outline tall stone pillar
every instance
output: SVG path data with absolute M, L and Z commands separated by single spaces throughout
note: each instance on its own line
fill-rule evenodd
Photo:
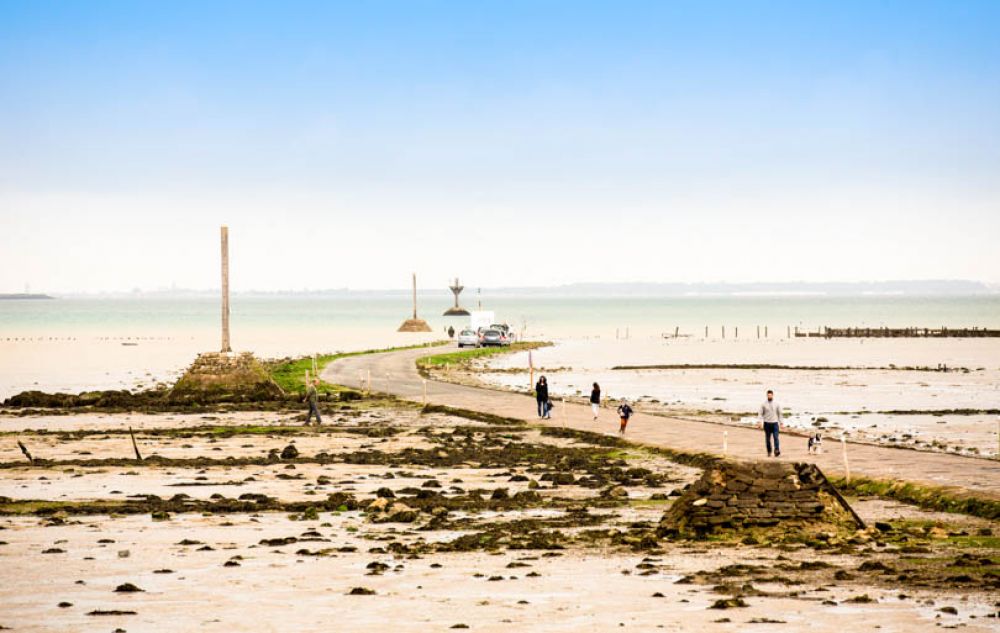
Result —
M 430 332 L 431 330 L 428 324 L 423 320 L 418 318 L 417 313 L 417 299 L 416 274 L 413 272 L 412 279 L 413 307 L 413 317 L 404 321 L 397 331 L 402 332 Z
M 221 304 L 222 314 L 222 339 L 221 352 L 226 353 L 231 352 L 230 333 L 229 277 L 228 229 L 228 226 L 221 226 L 221 290 L 222 300 Z
M 417 291 L 416 276 L 414 272 L 412 275 L 412 286 L 413 308 L 413 319 L 416 320 L 417 318 Z

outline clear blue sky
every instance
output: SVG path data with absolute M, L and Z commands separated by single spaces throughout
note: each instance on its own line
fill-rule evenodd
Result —
M 475 286 L 536 285 L 577 281 L 756 281 L 945 278 L 1000 279 L 1000 2 L 420 2 L 57 2 L 0 0 L 0 292 L 23 288 L 58 291 L 216 285 L 217 225 L 232 226 L 235 288 L 404 287 L 413 268 L 426 286 L 459 275 Z

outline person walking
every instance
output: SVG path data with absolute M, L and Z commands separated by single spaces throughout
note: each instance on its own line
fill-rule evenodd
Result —
M 593 414 L 593 421 L 598 421 L 601 398 L 601 390 L 598 383 L 594 382 L 590 397 L 590 402 Z
M 317 387 L 319 383 L 319 379 L 313 379 L 308 386 L 305 400 L 307 400 L 309 409 L 305 425 L 310 423 L 312 416 L 315 415 L 317 427 L 322 424 L 321 419 L 320 412 L 318 408 L 318 392 Z
M 623 399 L 617 410 L 620 417 L 620 429 L 619 431 L 620 435 L 624 435 L 628 422 L 634 412 L 625 399 Z
M 546 417 L 547 411 L 547 404 L 549 399 L 548 387 L 546 377 L 541 375 L 535 386 L 535 391 L 538 413 L 538 417 L 542 418 Z
M 768 456 L 772 456 L 772 437 L 773 439 L 773 456 L 780 457 L 779 433 L 782 417 L 782 410 L 779 404 L 774 401 L 774 393 L 771 389 L 766 392 L 767 400 L 762 405 L 759 413 L 760 427 L 765 431 L 765 443 Z

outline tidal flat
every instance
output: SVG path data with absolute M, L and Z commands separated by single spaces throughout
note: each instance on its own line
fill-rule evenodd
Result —
M 324 426 L 304 426 L 297 411 L 220 411 L 209 414 L 68 413 L 64 415 L 4 415 L 0 421 L 0 626 L 19 631 L 82 630 L 308 630 L 332 626 L 347 630 L 510 630 L 512 626 L 540 631 L 634 629 L 741 631 L 749 622 L 773 629 L 921 631 L 936 626 L 995 631 L 1000 587 L 1000 527 L 996 522 L 964 515 L 935 513 L 873 497 L 849 499 L 870 527 L 865 530 L 791 535 L 778 530 L 687 538 L 663 536 L 658 524 L 673 502 L 702 473 L 697 464 L 680 464 L 661 453 L 608 436 L 491 418 L 488 422 L 395 401 L 363 401 L 325 404 Z M 135 458 L 127 427 L 132 426 L 143 460 Z M 15 438 L 31 449 L 34 465 L 19 452 Z

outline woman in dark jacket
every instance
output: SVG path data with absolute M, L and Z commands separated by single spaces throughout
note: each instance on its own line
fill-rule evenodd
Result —
M 543 418 L 547 415 L 546 405 L 549 399 L 547 380 L 544 376 L 541 376 L 535 385 L 537 408 L 538 406 L 538 417 Z
M 590 398 L 590 402 L 593 414 L 594 422 L 598 420 L 601 398 L 601 390 L 598 383 L 594 382 Z

